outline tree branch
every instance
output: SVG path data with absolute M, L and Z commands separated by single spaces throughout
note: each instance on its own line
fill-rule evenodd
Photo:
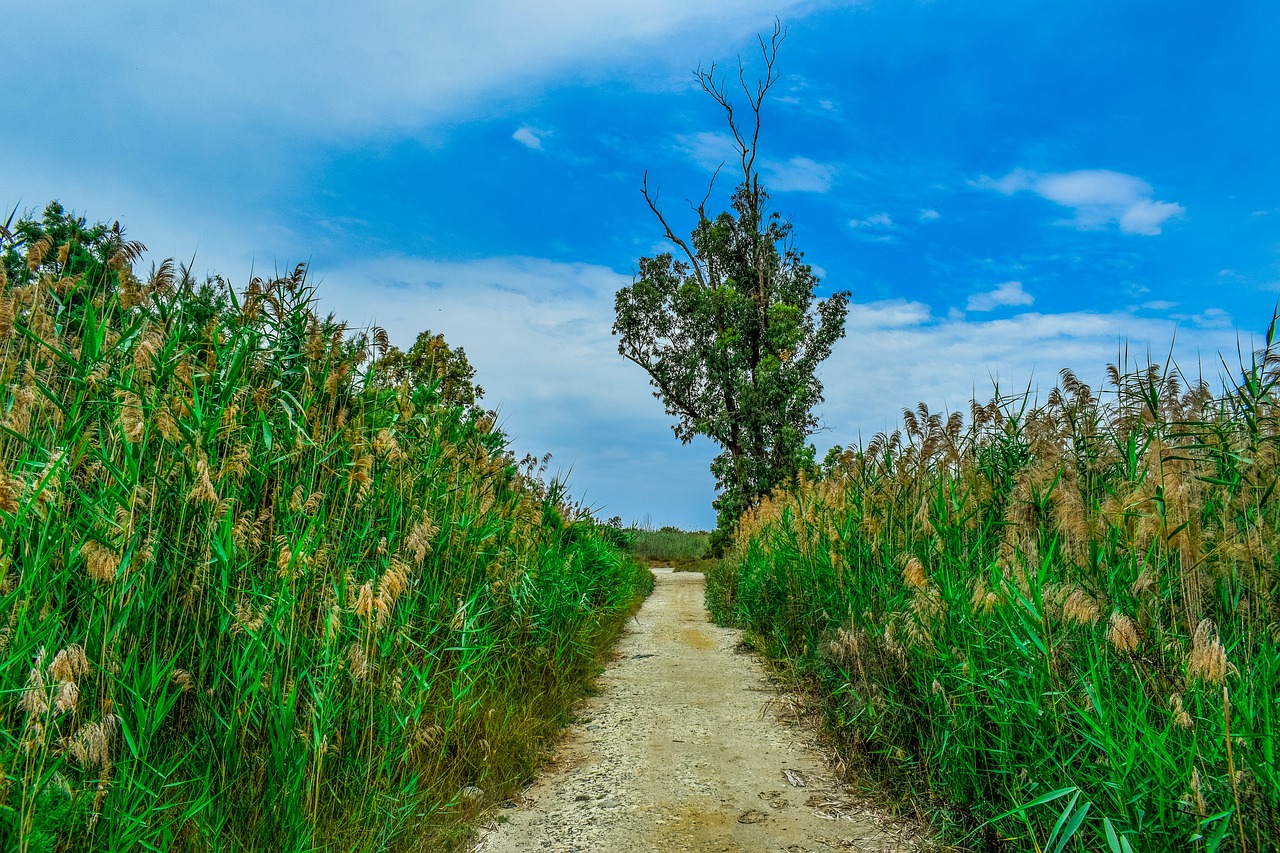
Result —
M 651 196 L 647 184 L 648 173 L 646 169 L 642 182 L 642 194 L 649 208 L 663 227 L 667 239 L 678 246 L 689 260 L 696 278 L 703 287 L 707 287 L 707 279 L 696 256 L 686 241 L 675 234 L 656 203 L 656 194 Z
M 644 369 L 661 394 L 664 402 L 668 407 L 695 425 L 701 423 L 705 424 L 710 422 L 710 418 L 701 416 L 682 396 L 677 394 L 664 379 L 657 374 L 647 362 L 634 356 L 620 345 L 619 352 L 623 357 Z M 706 431 L 708 437 L 724 446 L 728 447 L 730 443 L 721 436 Z M 702 429 L 693 429 L 693 433 L 702 432 Z

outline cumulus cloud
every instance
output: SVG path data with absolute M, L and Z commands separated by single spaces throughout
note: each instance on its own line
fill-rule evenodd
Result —
M 973 294 L 968 298 L 967 311 L 986 312 L 1001 306 L 1020 306 L 1031 305 L 1034 301 L 1034 297 L 1025 291 L 1021 282 L 1017 281 L 1010 281 L 998 285 L 991 291 Z
M 543 138 L 547 135 L 547 131 L 543 131 L 527 126 L 522 126 L 512 134 L 512 138 L 524 146 L 533 150 L 541 150 L 543 143 Z
M 922 222 L 936 221 L 942 216 L 937 210 L 931 209 L 921 209 L 918 215 L 918 219 Z
M 1153 200 L 1153 188 L 1145 181 L 1135 176 L 1109 170 L 1079 170 L 1066 173 L 1041 174 L 1023 169 L 1017 169 L 998 179 L 984 178 L 977 182 L 980 186 L 1009 195 L 1022 191 L 1030 191 L 1048 200 L 1073 209 L 1074 217 L 1069 223 L 1082 230 L 1095 230 L 1116 222 L 1123 233 L 1153 236 L 1160 234 L 1163 224 L 1170 219 L 1182 216 L 1186 210 L 1178 203 Z

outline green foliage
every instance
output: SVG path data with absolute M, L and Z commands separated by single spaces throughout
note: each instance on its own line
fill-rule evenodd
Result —
M 717 618 L 744 626 L 772 656 L 822 689 L 828 723 L 852 765 L 946 812 L 973 845 L 998 850 L 1127 849 L 1272 851 L 1280 834 L 1280 783 L 1275 742 L 1280 720 L 1280 504 L 1280 353 L 1272 337 L 1221 398 L 1156 366 L 1125 373 L 1112 366 L 1109 393 L 1098 394 L 1067 371 L 1044 407 L 999 398 L 975 407 L 971 425 L 919 409 L 905 412 L 904 430 L 828 457 L 825 476 L 767 501 L 743 519 L 731 554 L 709 579 L 708 602 Z
M 631 553 L 648 564 L 681 567 L 701 561 L 706 557 L 710 542 L 710 534 L 704 531 L 685 531 L 672 526 L 665 526 L 657 530 L 634 528 L 629 531 L 629 548 Z
M 474 384 L 475 371 L 470 364 L 463 349 L 449 347 L 442 335 L 424 330 L 407 353 L 389 345 L 372 370 L 371 381 L 380 387 L 395 388 L 407 383 L 411 389 L 430 389 L 443 404 L 467 407 L 475 406 L 484 394 L 483 388 Z
M 118 222 L 109 227 L 101 222 L 90 226 L 84 218 L 67 212 L 56 200 L 46 206 L 40 219 L 25 218 L 14 224 L 11 216 L 0 234 L 0 259 L 10 286 L 22 286 L 41 273 L 57 278 L 78 276 L 94 270 L 97 275 L 119 277 L 119 266 L 136 261 L 145 248 L 141 243 L 125 240 L 123 231 Z
M 791 241 L 791 224 L 767 209 L 768 195 L 754 166 L 762 101 L 776 78 L 773 65 L 782 35 L 776 29 L 772 43 L 764 48 L 768 72 L 756 92 L 746 91 L 755 121 L 753 132 L 737 123 L 724 86 L 716 82 L 713 71 L 697 73 L 705 90 L 724 108 L 741 157 L 743 179 L 733 196 L 732 209 L 710 218 L 701 204 L 690 241 L 677 237 L 645 187 L 645 195 L 670 241 L 680 248 L 680 257 L 668 253 L 641 259 L 635 282 L 617 292 L 614 332 L 619 338 L 619 353 L 647 371 L 656 394 L 674 419 L 674 434 L 684 443 L 702 434 L 724 449 L 711 465 L 720 494 L 716 504 L 722 535 L 759 499 L 813 465 L 813 449 L 806 441 L 818 426 L 812 410 L 823 397 L 816 371 L 843 333 L 848 296 L 844 291 L 816 301 L 818 280 Z
M 597 657 L 652 581 L 646 569 L 607 543 L 589 514 L 568 502 L 562 487 L 515 463 L 489 417 L 473 406 L 451 405 L 432 390 L 369 381 L 366 339 L 315 313 L 305 269 L 234 292 L 215 279 L 198 286 L 163 263 L 143 283 L 131 273 L 132 252 L 111 228 L 91 227 L 51 206 L 40 223 L 20 223 L 5 242 L 0 287 L 0 851 L 442 849 L 486 799 L 506 797 L 524 780 L 596 666 Z

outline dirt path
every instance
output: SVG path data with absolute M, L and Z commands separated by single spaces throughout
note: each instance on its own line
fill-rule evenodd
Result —
M 474 850 L 495 853 L 520 851 L 649 853 L 658 851 L 819 853 L 830 850 L 893 850 L 911 847 L 843 793 L 810 744 L 811 734 L 786 725 L 776 716 L 777 694 L 756 659 L 737 650 L 739 633 L 710 624 L 703 603 L 704 576 L 656 569 L 657 587 L 619 643 L 617 657 L 598 682 L 601 690 L 569 732 L 546 775 L 531 787 L 513 808 L 502 810 L 482 832 Z

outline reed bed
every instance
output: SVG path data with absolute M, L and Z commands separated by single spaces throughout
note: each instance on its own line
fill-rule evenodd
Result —
M 22 245 L 10 237 L 0 287 L 0 845 L 3 851 L 232 850 L 274 851 L 448 849 L 483 802 L 504 796 L 525 778 L 596 666 L 599 653 L 652 582 L 647 570 L 606 543 L 594 521 L 533 466 L 517 465 L 488 414 L 474 406 L 446 404 L 436 386 L 387 388 L 369 378 L 386 333 L 352 335 L 340 322 L 318 316 L 304 269 L 235 292 L 217 279 L 198 285 L 166 262 L 143 281 L 131 270 L 141 247 L 82 222 L 62 241 L 54 228 Z
M 718 619 L 742 625 L 778 663 L 816 687 L 844 764 L 950 825 L 952 842 L 987 850 L 1276 850 L 1280 836 L 1280 585 L 1280 398 L 1280 354 L 1273 322 L 1265 351 L 1245 356 L 1220 395 L 1182 377 L 1173 365 L 1109 369 L 1107 388 L 1096 392 L 1067 370 L 1043 405 L 999 397 L 973 406 L 969 420 L 932 413 L 923 405 L 905 412 L 903 429 L 829 456 L 823 473 L 777 494 L 743 517 L 729 556 L 709 578 L 708 603 Z

